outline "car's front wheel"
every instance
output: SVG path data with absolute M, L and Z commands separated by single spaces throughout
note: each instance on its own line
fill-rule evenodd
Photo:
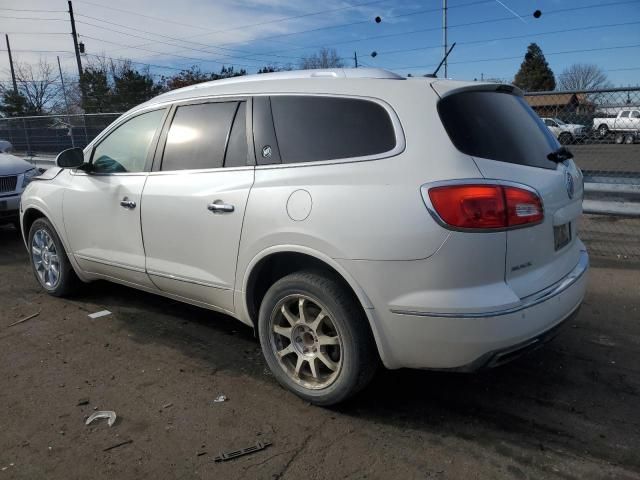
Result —
M 341 402 L 356 393 L 370 381 L 378 365 L 377 353 L 368 322 L 361 307 L 346 286 L 332 276 L 323 272 L 303 271 L 288 275 L 276 282 L 267 292 L 261 304 L 259 316 L 259 333 L 261 345 L 267 362 L 276 379 L 287 388 L 311 403 L 326 406 Z
M 34 274 L 41 286 L 50 294 L 56 296 L 65 296 L 75 292 L 80 282 L 71 265 L 61 241 L 51 223 L 45 218 L 38 218 L 32 225 L 29 231 L 28 245 L 31 263 Z

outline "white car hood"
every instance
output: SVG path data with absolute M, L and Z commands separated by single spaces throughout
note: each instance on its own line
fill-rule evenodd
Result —
M 23 173 L 36 167 L 28 162 L 13 155 L 4 153 L 0 153 L 0 176 L 14 175 L 18 175 Z

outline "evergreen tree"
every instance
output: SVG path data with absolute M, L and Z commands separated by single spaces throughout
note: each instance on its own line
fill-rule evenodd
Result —
M 87 113 L 97 113 L 110 112 L 114 111 L 112 107 L 112 100 L 111 90 L 109 85 L 107 71 L 103 68 L 91 66 L 84 69 L 80 82 L 80 88 L 82 92 L 82 108 Z
M 12 89 L 8 89 L 3 93 L 2 100 L 2 104 L 0 107 L 1 112 L 10 117 L 22 116 L 27 114 L 27 101 L 25 97 L 18 92 L 16 92 Z
M 525 91 L 549 91 L 554 90 L 556 85 L 553 71 L 550 68 L 539 46 L 535 43 L 531 43 L 528 47 L 523 61 L 514 79 L 514 84 Z
M 149 74 L 143 74 L 131 68 L 124 68 L 114 74 L 113 97 L 113 104 L 117 111 L 124 111 L 129 109 L 152 98 L 161 93 L 162 86 L 155 84 L 153 80 Z

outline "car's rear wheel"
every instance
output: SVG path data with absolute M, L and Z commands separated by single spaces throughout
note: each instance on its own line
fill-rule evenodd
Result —
M 325 406 L 339 403 L 356 393 L 371 380 L 378 364 L 378 357 L 366 317 L 361 307 L 348 289 L 331 275 L 322 272 L 304 271 L 291 274 L 279 280 L 268 290 L 261 304 L 259 316 L 259 336 L 266 361 L 277 380 L 284 386 L 309 402 Z
M 573 138 L 571 134 L 566 132 L 561 134 L 560 133 L 559 140 L 560 144 L 563 145 L 567 145 L 572 143 Z
M 603 137 L 607 136 L 607 135 L 609 131 L 608 126 L 603 124 L 599 126 L 598 131 L 600 136 Z
M 620 144 L 624 143 L 625 135 L 621 134 L 623 133 L 619 133 L 615 135 L 614 141 L 616 144 Z
M 627 134 L 624 139 L 624 143 L 627 144 L 633 144 L 635 140 L 634 135 L 632 134 Z
M 72 267 L 61 242 L 54 228 L 46 218 L 38 218 L 32 225 L 29 231 L 28 243 L 31 263 L 34 274 L 41 286 L 50 294 L 56 296 L 65 296 L 75 292 L 80 282 Z

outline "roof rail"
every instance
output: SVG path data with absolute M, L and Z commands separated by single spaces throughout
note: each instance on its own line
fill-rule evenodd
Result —
M 402 76 L 384 69 L 376 68 L 334 68 L 330 69 L 321 69 L 299 70 L 286 71 L 247 75 L 240 76 L 216 80 L 205 82 L 185 87 L 165 93 L 162 96 L 176 92 L 182 92 L 204 88 L 233 84 L 261 81 L 313 78 L 360 78 L 383 79 L 389 79 L 404 80 Z

